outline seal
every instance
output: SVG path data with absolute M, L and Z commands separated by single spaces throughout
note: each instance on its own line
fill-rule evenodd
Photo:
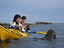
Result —
M 43 38 L 40 39 L 44 40 L 51 40 L 56 39 L 56 32 L 53 30 L 51 28 Z

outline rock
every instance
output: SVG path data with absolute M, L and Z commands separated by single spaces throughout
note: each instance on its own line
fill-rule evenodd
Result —
M 9 23 L 0 23 L 0 25 L 9 25 Z
M 26 23 L 29 25 L 33 25 L 44 24 L 51 24 L 53 23 L 43 22 L 38 22 L 34 23 Z M 0 25 L 11 25 L 8 23 L 0 23 Z
M 36 24 L 26 23 L 29 25 L 38 25 Z
M 36 22 L 36 24 L 51 24 L 53 23 L 43 22 Z

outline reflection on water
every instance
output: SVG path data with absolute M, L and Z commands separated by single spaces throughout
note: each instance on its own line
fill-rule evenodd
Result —
M 9 41 L 4 41 L 0 43 L 0 48 L 5 48 L 9 46 L 11 42 Z
M 8 48 L 12 45 L 14 45 L 18 43 L 16 41 L 18 40 L 5 40 L 7 41 L 2 41 L 4 42 L 0 41 L 0 48 Z
M 60 45 L 60 48 L 63 48 L 64 47 L 64 43 L 62 42 L 64 42 L 64 38 L 58 38 L 55 40 L 41 40 L 37 38 L 21 38 L 23 39 L 14 40 L 1 42 L 0 44 L 0 48 L 43 48 L 41 47 L 46 48 L 59 48 Z

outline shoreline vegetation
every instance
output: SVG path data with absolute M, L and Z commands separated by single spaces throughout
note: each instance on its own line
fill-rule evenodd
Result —
M 34 23 L 26 23 L 29 25 L 33 25 L 44 24 L 52 24 L 54 23 L 44 22 L 38 22 Z M 0 25 L 11 25 L 8 23 L 0 23 Z

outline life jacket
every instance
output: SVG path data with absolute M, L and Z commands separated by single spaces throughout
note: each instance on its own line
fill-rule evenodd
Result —
M 14 27 L 10 26 L 10 28 L 13 28 L 21 31 L 25 31 L 26 30 L 22 27 Z M 23 26 L 22 25 L 19 21 L 18 23 L 16 22 L 12 22 L 15 24 Z

